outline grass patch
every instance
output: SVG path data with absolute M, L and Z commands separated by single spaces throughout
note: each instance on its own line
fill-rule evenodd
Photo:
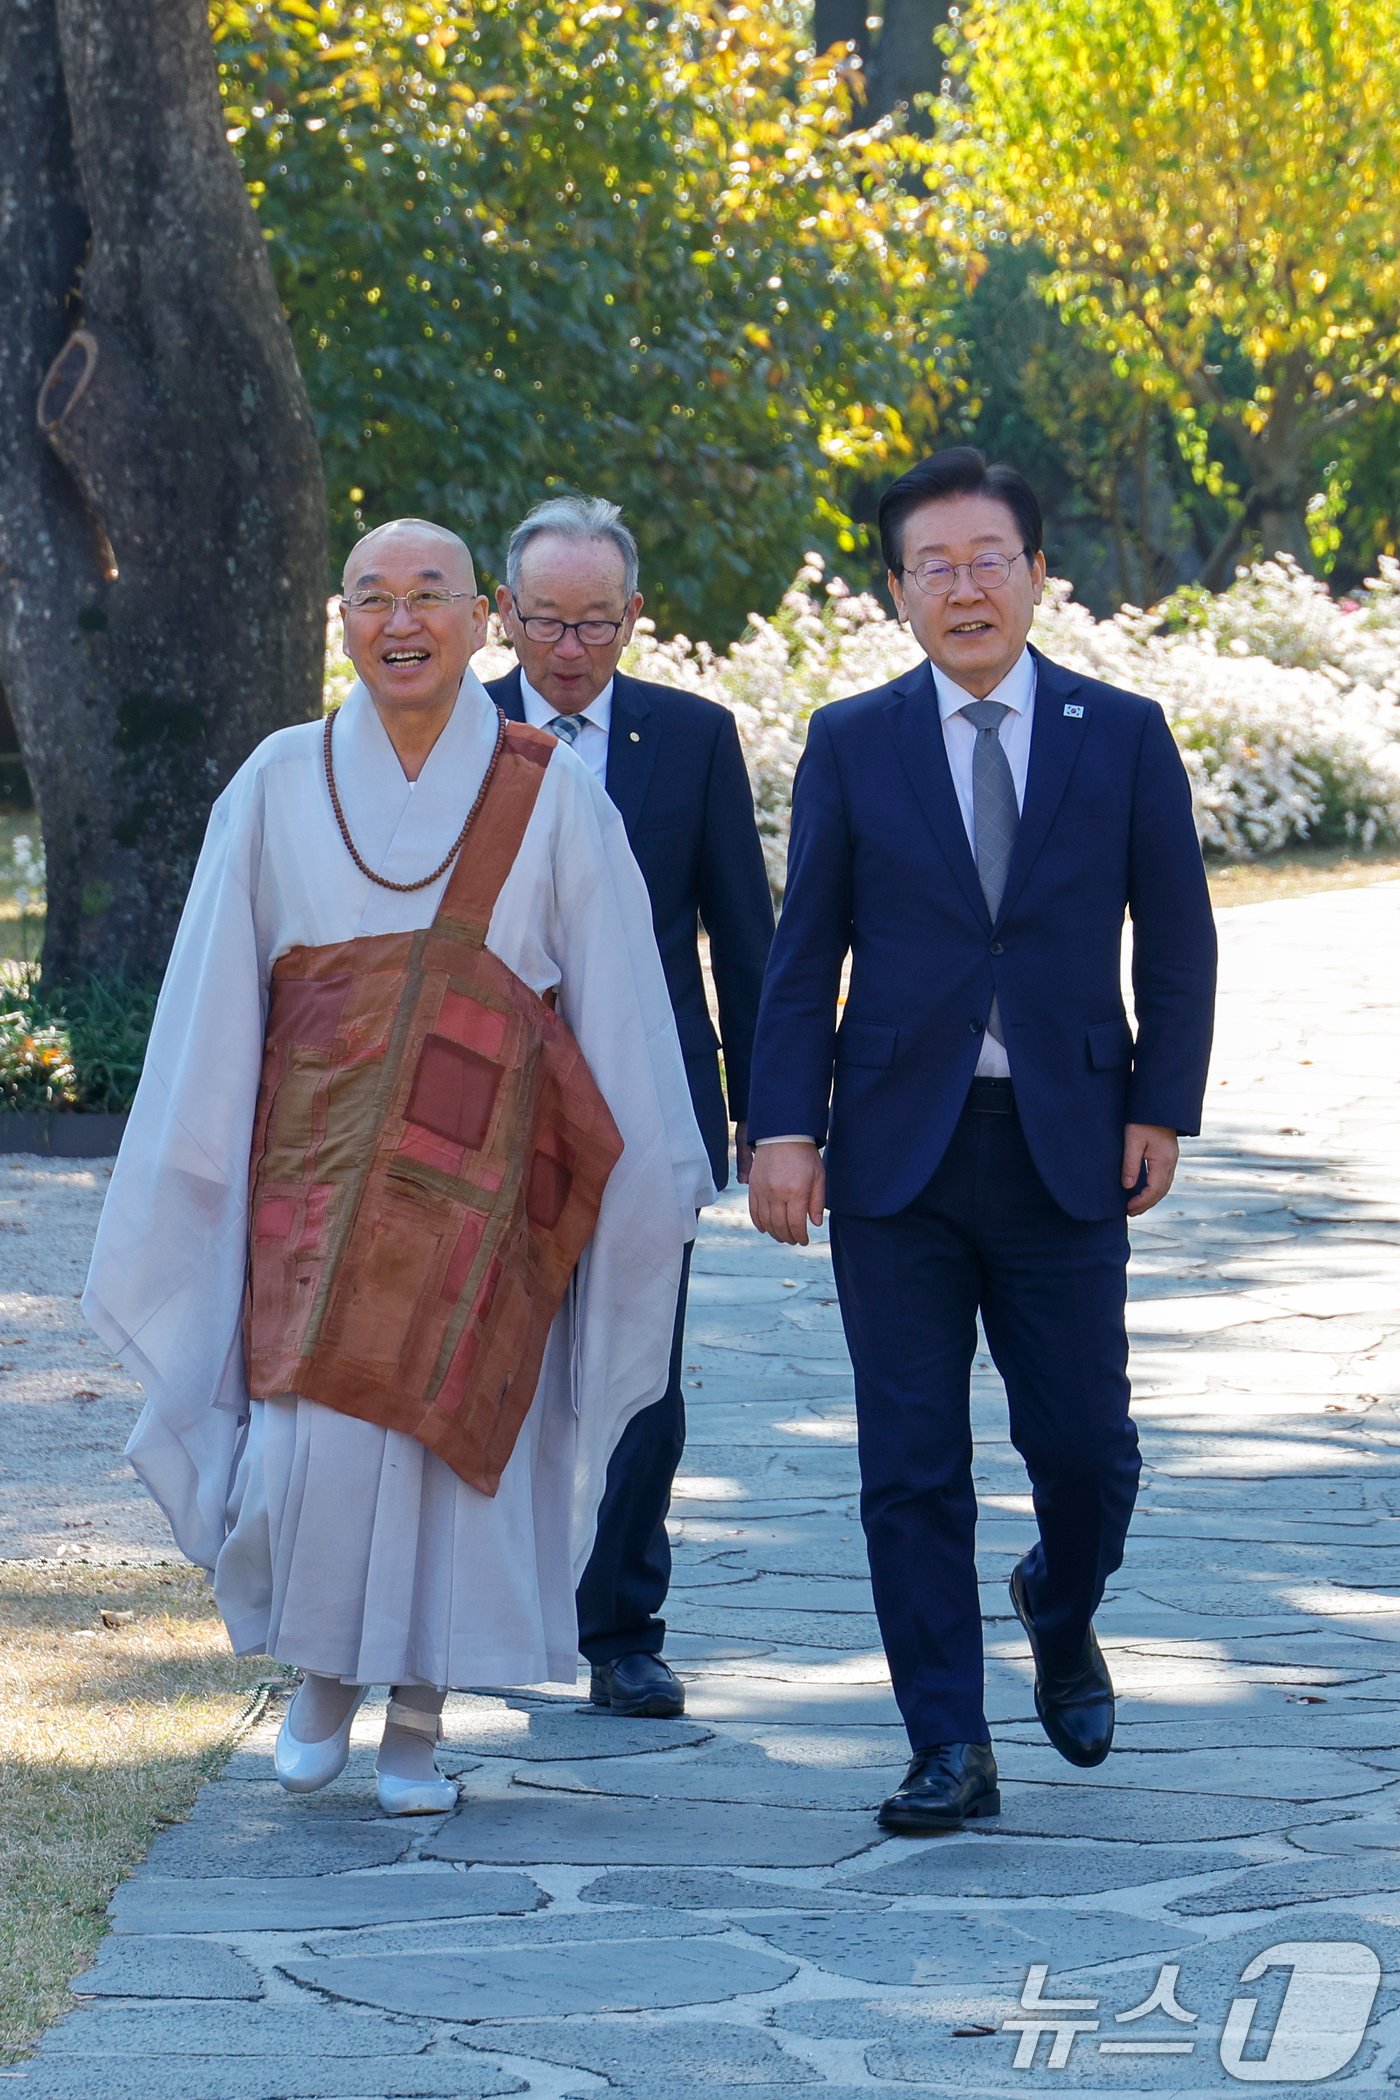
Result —
M 186 1566 L 108 1569 L 0 1562 L 0 1898 L 0 2062 L 14 2063 L 71 2004 L 68 1986 L 104 1936 L 106 1907 L 116 1885 L 140 1863 L 161 1826 L 184 1818 L 202 1781 L 219 1768 L 261 1682 L 283 1674 L 265 1658 L 232 1656 L 203 1574 Z
M 1238 904 L 1271 902 L 1334 889 L 1360 887 L 1400 878 L 1400 853 L 1387 849 L 1366 853 L 1353 846 L 1291 848 L 1251 862 L 1228 863 L 1208 859 L 1207 868 L 1211 898 L 1217 908 Z
M 12 854 L 15 837 L 24 835 L 37 845 L 41 834 L 37 812 L 31 809 L 22 810 L 11 806 L 0 806 L 0 959 L 23 962 L 36 960 L 42 945 L 45 921 L 42 905 L 22 912 L 12 887 L 13 864 Z
M 36 961 L 41 950 L 47 921 L 44 912 L 31 911 L 22 916 L 14 900 L 0 896 L 0 962 L 23 964 Z

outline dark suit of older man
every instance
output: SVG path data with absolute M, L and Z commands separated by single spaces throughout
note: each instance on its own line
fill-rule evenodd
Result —
M 773 929 L 773 910 L 747 772 L 732 715 L 723 706 L 693 693 L 618 673 L 613 677 L 604 779 L 646 883 L 695 1111 L 718 1188 L 730 1179 L 730 1126 L 746 1120 L 753 1037 L 763 972 Z M 489 682 L 486 688 L 510 719 L 525 720 L 519 669 Z M 720 1038 L 711 1020 L 699 955 L 697 935 L 702 926 L 710 942 L 710 965 L 719 1007 Z
M 655 930 L 695 1109 L 718 1188 L 729 1180 L 730 1124 L 734 1124 L 741 1176 L 747 1176 L 746 1118 L 752 1039 L 774 917 L 751 791 L 733 718 L 727 709 L 696 694 L 632 678 L 615 669 L 642 600 L 635 590 L 635 550 L 612 505 L 564 497 L 543 505 L 517 530 L 499 606 L 522 665 L 487 687 L 509 718 L 534 721 L 568 738 L 616 804 L 650 895 Z M 681 1357 L 688 1270 L 681 1283 L 668 1390 L 628 1425 L 612 1458 L 593 1551 L 578 1590 L 580 1649 L 592 1666 L 592 1699 L 617 1714 L 663 1717 L 683 1711 L 684 1690 L 662 1657 L 671 1556 L 665 1521 L 685 1434 Z M 720 1042 L 710 1018 L 697 943 L 704 926 L 719 1009 Z

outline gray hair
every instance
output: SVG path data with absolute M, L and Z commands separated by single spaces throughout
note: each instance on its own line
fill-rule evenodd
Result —
M 624 565 L 624 595 L 629 601 L 637 589 L 639 573 L 639 552 L 633 534 L 622 521 L 619 506 L 603 498 L 565 495 L 549 498 L 534 507 L 511 534 L 507 555 L 506 583 L 514 599 L 519 597 L 520 569 L 525 551 L 535 539 L 547 535 L 580 542 L 604 541 L 617 548 Z

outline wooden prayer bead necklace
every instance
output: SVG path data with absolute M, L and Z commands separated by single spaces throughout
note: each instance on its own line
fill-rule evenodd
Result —
M 480 788 L 457 838 L 445 857 L 431 873 L 414 882 L 394 882 L 378 874 L 364 861 L 353 840 L 339 798 L 332 761 L 332 733 L 336 710 L 326 715 L 323 748 L 325 774 L 332 806 L 343 841 L 357 869 L 371 882 L 390 891 L 408 893 L 428 887 L 440 878 L 451 866 L 462 848 L 491 784 L 505 740 L 505 715 L 497 708 L 498 724 L 495 745 Z

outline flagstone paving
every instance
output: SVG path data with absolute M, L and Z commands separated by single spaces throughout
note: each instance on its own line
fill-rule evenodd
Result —
M 934 1843 L 882 1838 L 870 1812 L 901 1773 L 905 1750 L 879 1648 L 860 1539 L 852 1394 L 825 1244 L 788 1251 L 754 1237 L 733 1194 L 706 1217 L 696 1261 L 686 1371 L 692 1431 L 678 1495 L 670 1651 L 690 1685 L 683 1723 L 618 1723 L 559 1689 L 486 1688 L 450 1701 L 443 1763 L 463 1785 L 456 1814 L 405 1823 L 379 1817 L 371 1788 L 378 1713 L 365 1709 L 347 1774 L 319 1797 L 291 1801 L 271 1779 L 272 1712 L 114 1900 L 112 1928 L 81 1996 L 9 2089 L 37 2100 L 435 2100 L 493 2094 L 698 2100 L 727 2085 L 753 2100 L 910 2094 L 1294 2091 L 1303 2083 L 1392 2092 L 1400 2067 L 1400 1141 L 1393 1082 L 1400 1040 L 1400 884 L 1233 910 L 1222 917 L 1224 999 L 1205 1138 L 1190 1145 L 1177 1191 L 1134 1230 L 1134 1383 L 1147 1467 L 1128 1555 L 1099 1621 L 1121 1698 L 1118 1749 L 1099 1771 L 1075 1772 L 1048 1750 L 1034 1717 L 1028 1656 L 1004 1583 L 1030 1536 L 1030 1500 L 986 1356 L 976 1372 L 982 1590 L 1004 1813 L 999 1823 Z M 13 1460 L 0 1495 L 0 1554 L 152 1559 L 169 1551 L 161 1528 L 112 1459 L 135 1394 L 76 1327 L 72 1305 L 102 1169 L 21 1161 L 0 1168 L 0 1250 L 19 1255 L 21 1292 L 0 1298 L 6 1358 L 32 1361 L 0 1380 L 0 1429 Z

